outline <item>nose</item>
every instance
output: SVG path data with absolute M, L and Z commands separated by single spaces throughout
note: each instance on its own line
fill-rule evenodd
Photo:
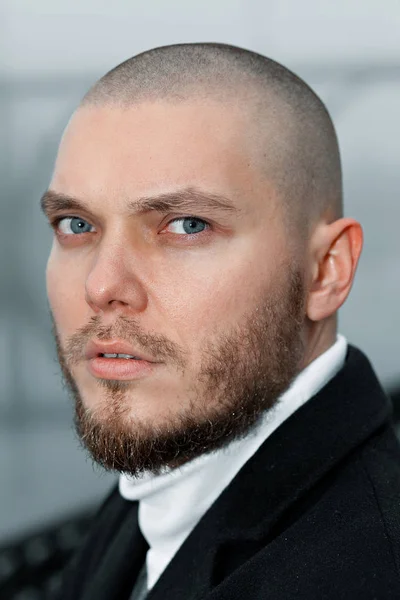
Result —
M 95 313 L 111 312 L 117 309 L 129 312 L 142 312 L 147 307 L 147 295 L 139 274 L 139 262 L 140 258 L 132 256 L 130 250 L 121 246 L 108 246 L 99 250 L 92 265 L 85 282 L 85 293 L 86 301 Z

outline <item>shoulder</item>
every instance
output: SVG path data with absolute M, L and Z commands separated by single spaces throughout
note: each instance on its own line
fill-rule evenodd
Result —
M 391 550 L 393 563 L 400 577 L 400 444 L 393 429 L 391 428 L 383 434 L 375 438 L 373 442 L 367 445 L 361 456 L 360 462 L 364 472 L 375 509 L 375 518 L 380 529 L 381 533 Z
M 317 499 L 287 533 L 297 550 L 298 563 L 303 567 L 308 563 L 308 576 L 304 571 L 304 577 L 322 591 L 320 597 L 383 598 L 400 598 L 400 446 L 392 427 L 386 426 L 369 439 L 323 480 L 319 483 L 319 488 L 311 491 Z
M 321 480 L 306 495 L 276 526 L 273 535 L 259 553 L 237 570 L 215 596 L 218 600 L 246 597 L 256 600 L 267 597 L 299 600 L 312 598 L 364 600 L 400 598 L 400 446 L 391 427 L 387 426 Z M 232 595 L 233 588 L 238 594 Z

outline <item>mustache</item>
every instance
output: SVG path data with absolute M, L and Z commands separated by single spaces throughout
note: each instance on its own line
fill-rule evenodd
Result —
M 181 368 L 185 367 L 185 354 L 176 344 L 160 334 L 149 333 L 143 332 L 137 322 L 124 316 L 120 316 L 112 325 L 101 325 L 101 316 L 92 316 L 88 323 L 80 328 L 66 340 L 62 353 L 66 362 L 71 366 L 76 365 L 85 359 L 86 347 L 89 341 L 94 339 L 108 341 L 115 339 L 127 342 L 139 350 L 146 352 L 157 360 L 170 362 Z M 56 340 L 60 340 L 53 315 L 52 316 L 53 330 Z

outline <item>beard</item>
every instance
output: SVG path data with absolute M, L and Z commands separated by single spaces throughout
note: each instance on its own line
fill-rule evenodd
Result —
M 92 317 L 89 323 L 70 337 L 63 347 L 53 318 L 53 327 L 58 357 L 64 381 L 74 400 L 75 408 L 74 424 L 79 439 L 94 461 L 107 470 L 137 476 L 146 471 L 158 474 L 166 469 L 175 468 L 204 454 L 220 449 L 235 440 L 245 437 L 261 420 L 265 413 L 274 407 L 300 370 L 304 352 L 303 337 L 305 293 L 302 273 L 289 267 L 284 270 L 285 282 L 275 286 L 239 323 L 228 327 L 216 337 L 206 342 L 201 354 L 200 366 L 192 375 L 192 387 L 187 392 L 185 407 L 172 410 L 161 421 L 133 419 L 130 414 L 134 405 L 129 381 L 98 379 L 97 383 L 105 392 L 106 400 L 95 409 L 86 407 L 70 367 L 81 362 L 86 344 L 90 339 L 122 339 L 149 352 L 156 358 L 161 358 L 185 372 L 187 362 L 181 348 L 162 336 L 142 332 L 135 319 L 119 316 L 114 326 L 102 326 L 98 316 Z

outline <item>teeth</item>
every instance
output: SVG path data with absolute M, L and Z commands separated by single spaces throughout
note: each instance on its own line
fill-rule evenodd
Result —
M 118 353 L 120 354 L 112 353 L 105 353 L 101 355 L 106 358 L 117 358 L 132 359 L 136 359 L 136 357 L 128 354 Z

